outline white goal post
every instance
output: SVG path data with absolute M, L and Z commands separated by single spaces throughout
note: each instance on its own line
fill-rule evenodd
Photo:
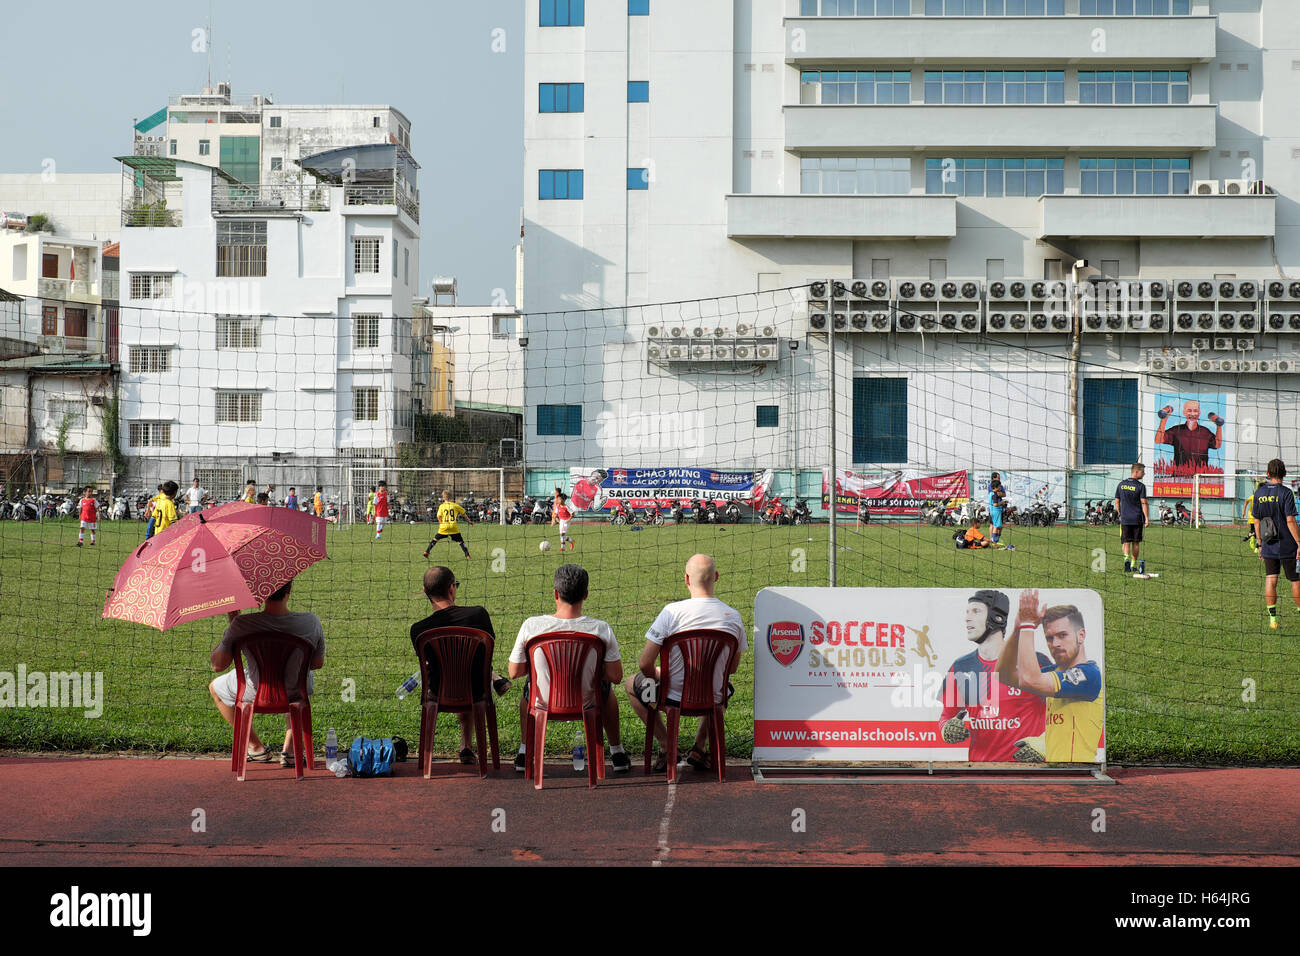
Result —
M 1193 476 L 1192 515 L 1192 525 L 1198 529 L 1209 523 L 1202 517 L 1202 505 L 1204 501 L 1215 501 L 1232 500 L 1234 510 L 1228 524 L 1246 523 L 1246 519 L 1242 517 L 1246 501 L 1253 492 L 1257 484 L 1267 478 L 1263 472 L 1238 472 L 1233 474 L 1210 473 L 1198 473 Z M 1202 496 L 1201 489 L 1203 484 L 1224 485 L 1225 495 Z M 1249 487 L 1243 487 L 1240 483 L 1241 478 L 1247 480 Z
M 505 468 L 452 468 L 387 466 L 380 461 L 372 465 L 353 465 L 348 471 L 346 507 L 347 523 L 366 522 L 366 501 L 370 488 L 383 479 L 387 482 L 391 520 L 400 522 L 403 502 L 409 502 L 423 521 L 426 517 L 426 510 L 431 504 L 435 511 L 444 490 L 450 490 L 454 501 L 459 503 L 471 493 L 478 499 L 495 496 L 498 506 L 500 524 L 506 524 L 505 488 Z

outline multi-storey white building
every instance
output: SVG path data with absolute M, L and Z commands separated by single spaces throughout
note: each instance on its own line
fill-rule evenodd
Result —
M 57 234 L 74 238 L 97 240 L 100 244 L 116 241 L 120 235 L 121 221 L 121 181 L 118 173 L 72 173 L 59 171 L 52 160 L 47 160 L 51 168 L 39 173 L 0 173 L 0 211 L 21 213 L 29 216 L 42 214 L 48 217 Z
M 1300 20 L 1287 0 L 744 0 L 740 2 L 529 0 L 526 12 L 524 297 L 527 304 L 526 433 L 528 463 L 558 465 L 612 458 L 603 421 L 634 411 L 660 423 L 690 412 L 695 426 L 615 448 L 623 463 L 800 468 L 829 463 L 828 451 L 809 456 L 791 426 L 827 445 L 827 323 L 837 324 L 838 464 L 842 467 L 1074 467 L 1119 465 L 1149 446 L 1132 422 L 1167 383 L 1151 352 L 1196 353 L 1194 387 L 1235 395 L 1235 418 L 1258 426 L 1235 434 L 1238 468 L 1299 452 L 1295 403 L 1281 396 L 1300 381 L 1285 375 L 1300 336 L 1300 102 L 1292 89 L 1300 72 Z M 650 333 L 673 325 L 723 330 L 728 360 L 665 362 Z M 734 360 L 736 326 L 774 323 L 776 357 L 759 363 Z M 842 297 L 801 303 L 782 291 L 821 278 L 844 282 Z M 1083 283 L 1103 277 L 1157 282 L 1102 301 Z M 740 295 L 741 299 L 668 309 L 638 305 Z M 1072 284 L 1034 289 L 1044 279 Z
M 254 461 L 298 464 L 282 484 L 317 482 L 340 488 L 347 478 L 341 471 L 351 458 L 393 457 L 395 443 L 410 438 L 412 399 L 411 304 L 418 286 L 419 239 L 418 208 L 409 202 L 417 168 L 404 149 L 388 144 L 332 149 L 298 160 L 310 185 L 243 185 L 220 169 L 164 158 L 122 157 L 134 187 L 125 208 L 121 252 L 122 444 L 142 478 L 200 472 L 210 488 L 227 490 Z

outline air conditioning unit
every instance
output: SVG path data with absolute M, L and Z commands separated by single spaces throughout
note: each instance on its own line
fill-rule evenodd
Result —
M 1295 362 L 1291 360 L 1276 360 L 1274 364 L 1274 371 L 1278 373 L 1290 373 L 1296 370 Z
M 1228 179 L 1223 181 L 1223 193 L 1226 195 L 1245 195 L 1249 194 L 1250 188 L 1250 181 L 1243 179 Z
M 672 327 L 667 329 L 668 338 L 677 339 L 683 339 L 687 337 L 688 333 L 686 328 L 682 327 Z
M 748 344 L 738 344 L 734 350 L 734 357 L 736 361 L 745 361 L 749 360 L 753 357 L 756 347 Z
M 987 322 L 987 331 L 992 332 L 1001 332 L 1007 330 L 1008 322 L 1008 315 L 1004 312 L 989 312 Z
M 920 315 L 919 320 L 919 329 L 923 332 L 931 333 L 939 331 L 940 327 L 938 314 L 934 313 L 925 313 Z
M 712 360 L 713 352 L 714 347 L 710 344 L 702 344 L 696 343 L 689 346 L 689 354 L 692 361 L 708 361 Z
M 1162 354 L 1151 354 L 1148 358 L 1147 368 L 1151 372 L 1162 373 L 1170 371 L 1172 367 L 1171 360 Z
M 1202 312 L 1196 314 L 1195 328 L 1202 331 L 1212 331 L 1218 328 L 1216 314 L 1212 312 Z
M 1038 301 L 1050 300 L 1048 299 L 1063 301 L 1069 293 L 1069 284 L 1062 280 L 1045 280 L 1033 282 L 1029 289 L 1031 299 Z
M 1174 329 L 1177 331 L 1190 331 L 1194 330 L 1196 326 L 1195 315 L 1190 312 L 1183 311 L 1176 314 L 1174 322 Z
M 944 301 L 979 301 L 981 291 L 979 283 L 972 280 L 957 281 L 952 279 L 942 283 L 940 287 L 940 298 Z
M 691 328 L 689 334 L 692 339 L 700 340 L 706 337 L 709 330 L 704 327 L 696 326 L 698 327 Z
M 1300 312 L 1287 313 L 1273 312 L 1268 316 L 1268 331 L 1275 332 L 1300 332 Z
M 1197 351 L 1208 351 L 1211 347 L 1211 340 L 1207 338 L 1194 338 L 1192 342 L 1192 348 Z
M 918 286 L 918 297 L 923 300 L 933 301 L 938 298 L 938 287 L 936 283 L 931 281 L 923 281 Z
M 1239 371 L 1239 360 L 1235 359 L 1222 359 L 1214 361 L 1215 370 L 1221 372 L 1228 372 L 1235 373 Z
M 729 337 L 730 333 L 730 329 L 723 327 L 716 327 L 712 330 L 712 334 L 715 339 Z
M 1126 315 L 1126 326 L 1128 331 L 1135 331 L 1139 332 L 1152 331 L 1150 324 L 1150 319 L 1152 315 L 1159 317 L 1160 313 L 1133 312 Z M 1154 331 L 1160 331 L 1158 327 Z
M 956 332 L 959 328 L 959 318 L 956 312 L 945 312 L 940 314 L 940 330 L 947 332 Z
M 958 320 L 960 331 L 969 333 L 980 331 L 980 314 L 977 312 L 964 312 L 959 314 Z
M 829 326 L 830 318 L 829 313 L 820 311 L 810 313 L 809 318 L 809 327 L 811 331 L 818 332 L 826 332 Z
M 713 359 L 716 361 L 728 362 L 732 361 L 733 347 L 729 345 L 724 345 L 718 344 L 713 346 Z
M 1232 338 L 1224 337 L 1217 337 L 1213 339 L 1213 351 L 1232 351 L 1234 342 Z
M 775 326 L 769 325 L 764 325 L 755 329 L 755 336 L 765 338 L 775 338 L 777 334 Z
M 663 357 L 664 348 L 658 344 L 653 342 L 647 345 L 647 357 L 652 360 L 657 360 Z
M 651 325 L 647 330 L 647 336 L 650 338 L 659 338 L 664 337 L 666 330 L 661 326 Z
M 1245 338 L 1237 338 L 1235 342 L 1236 348 L 1239 351 L 1253 351 L 1255 347 L 1255 343 L 1253 339 Z
M 846 331 L 848 328 L 848 313 L 841 311 L 837 311 L 833 313 L 833 322 L 835 331 Z
M 1221 280 L 1218 285 L 1219 299 L 1229 299 L 1253 301 L 1258 298 L 1259 284 L 1256 280 Z
M 667 350 L 667 357 L 669 361 L 684 361 L 689 359 L 689 348 L 684 345 L 670 345 Z
M 1193 194 L 1199 196 L 1220 195 L 1220 182 L 1217 180 L 1196 180 L 1193 184 Z
M 1236 313 L 1228 312 L 1223 312 L 1218 314 L 1217 321 L 1215 328 L 1219 331 L 1232 332 L 1238 330 L 1238 318 Z
M 905 300 L 913 300 L 917 298 L 918 290 L 918 284 L 914 281 L 908 280 L 899 283 L 898 288 L 898 298 Z
M 832 285 L 832 297 L 837 298 L 846 298 L 848 291 L 848 287 L 844 282 L 837 280 L 833 280 Z
M 1240 360 L 1238 370 L 1243 373 L 1257 373 L 1259 370 L 1259 362 L 1254 360 Z
M 823 281 L 815 281 L 809 284 L 809 293 L 812 298 L 817 299 L 825 298 L 827 292 L 826 283 Z
M 1196 368 L 1197 362 L 1194 356 L 1187 355 L 1178 355 L 1175 360 L 1175 371 L 1180 372 L 1193 372 Z
M 778 356 L 776 343 L 760 343 L 755 350 L 755 358 L 760 361 L 772 361 L 776 360 Z
M 1243 332 L 1252 332 L 1257 330 L 1259 325 L 1259 317 L 1256 311 L 1238 312 L 1238 329 Z
M 1007 321 L 1008 329 L 1013 332 L 1028 332 L 1031 330 L 1030 317 L 1027 313 L 1019 312 L 1009 314 Z
M 896 325 L 897 330 L 901 332 L 913 332 L 917 330 L 918 326 L 918 318 L 914 313 L 900 311 L 897 316 Z
M 1216 371 L 1218 360 L 1199 358 L 1195 360 L 1195 371 L 1205 373 Z
M 1268 295 L 1270 299 L 1281 299 L 1300 300 L 1300 281 L 1292 281 L 1288 283 L 1276 280 L 1268 282 Z
M 1092 332 L 1103 331 L 1105 328 L 1105 315 L 1097 312 L 1088 312 L 1083 315 L 1083 330 Z
M 1159 332 L 1165 332 L 1168 328 L 1168 316 L 1163 312 L 1149 312 L 1147 315 L 1147 327 L 1148 331 Z
M 1049 330 L 1055 333 L 1069 332 L 1071 329 L 1071 318 L 1068 312 L 1055 312 L 1047 313 L 1046 317 L 1048 321 Z
M 891 313 L 887 311 L 875 311 L 870 314 L 870 327 L 872 331 L 879 332 L 889 332 L 891 329 Z
M 852 294 L 858 298 L 879 301 L 887 300 L 890 296 L 890 283 L 886 280 L 855 280 L 850 287 Z
M 1256 363 L 1258 372 L 1268 374 L 1276 371 L 1276 361 L 1268 360 L 1261 360 Z
M 735 333 L 737 337 L 751 337 L 753 334 L 753 326 L 746 323 L 739 323 L 736 327 Z

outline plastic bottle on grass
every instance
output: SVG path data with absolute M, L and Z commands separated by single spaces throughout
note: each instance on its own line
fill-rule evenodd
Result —
M 400 685 L 395 694 L 399 700 L 403 699 L 421 685 L 421 676 L 418 670 Z

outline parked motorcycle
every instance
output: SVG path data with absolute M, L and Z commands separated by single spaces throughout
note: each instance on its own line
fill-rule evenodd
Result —
M 728 501 L 723 511 L 722 519 L 729 524 L 736 524 L 740 522 L 742 517 L 741 509 L 735 501 Z
M 811 511 L 807 503 L 807 499 L 799 498 L 791 512 L 791 520 L 793 525 L 800 526 L 811 524 Z
M 871 516 L 869 508 L 866 502 L 860 499 L 857 514 L 858 521 L 863 524 L 869 524 Z
M 516 500 L 512 508 L 508 511 L 506 519 L 508 524 L 513 525 L 523 525 L 526 520 L 523 504 L 520 500 Z
M 619 526 L 624 525 L 631 525 L 633 522 L 633 516 L 622 499 L 616 500 L 608 518 L 610 524 Z
M 711 500 L 706 503 L 705 508 L 706 523 L 715 524 L 719 522 L 719 514 L 716 501 Z
M 685 513 L 681 500 L 674 500 L 670 510 L 670 516 L 673 522 L 678 525 L 682 524 L 685 518 Z
M 107 513 L 109 520 L 128 520 L 130 517 L 130 509 L 125 495 L 119 495 Z
M 653 502 L 645 508 L 643 514 L 643 520 L 646 525 L 662 526 L 665 522 L 664 517 L 656 502 Z
M 692 513 L 695 523 L 699 524 L 703 524 L 707 522 L 707 518 L 706 509 L 703 501 L 698 497 L 692 500 Z

